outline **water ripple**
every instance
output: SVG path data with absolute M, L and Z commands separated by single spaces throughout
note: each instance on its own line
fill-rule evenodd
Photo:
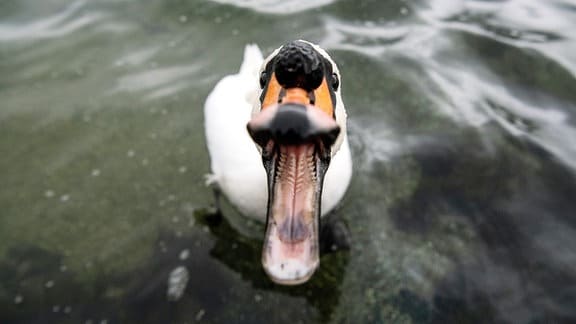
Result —
M 55 38 L 64 36 L 82 28 L 86 26 L 94 24 L 102 20 L 107 17 L 103 13 L 95 12 L 80 12 L 87 1 L 76 1 L 57 14 L 25 24 L 0 24 L 0 41 L 31 40 Z
M 324 47 L 335 50 L 348 50 L 361 53 L 365 55 L 377 57 L 382 55 L 389 48 L 396 44 L 404 46 L 407 38 L 412 31 L 412 27 L 408 25 L 399 25 L 392 23 L 381 25 L 373 23 L 367 23 L 359 24 L 351 23 L 331 17 L 324 17 L 326 35 L 320 44 Z
M 524 48 L 531 48 L 541 53 L 548 58 L 559 63 L 576 78 L 576 45 L 574 32 L 576 17 L 576 12 L 565 9 L 569 4 L 562 1 L 550 1 L 545 2 L 534 0 L 506 1 L 489 1 L 435 0 L 427 2 L 425 6 L 419 6 L 414 10 L 420 18 L 430 25 L 438 29 L 451 29 L 482 36 L 487 37 L 512 46 Z
M 321 42 L 326 48 L 350 51 L 381 60 L 384 55 L 407 58 L 417 67 L 419 72 L 406 71 L 403 76 L 436 104 L 430 107 L 456 123 L 479 127 L 495 122 L 510 135 L 523 138 L 542 147 L 571 168 L 576 169 L 576 150 L 569 139 L 576 138 L 576 129 L 566 112 L 576 111 L 575 105 L 547 94 L 543 89 L 528 90 L 516 87 L 470 52 L 464 56 L 443 60 L 443 53 L 454 49 L 456 40 L 447 33 L 452 29 L 500 42 L 510 47 L 535 49 L 552 62 L 558 62 L 564 70 L 576 78 L 576 47 L 567 44 L 567 40 L 572 37 L 567 28 L 574 23 L 565 19 L 554 19 L 561 14 L 550 7 L 545 8 L 531 0 L 507 3 L 500 1 L 493 2 L 477 1 L 432 1 L 428 9 L 420 11 L 419 15 L 436 29 L 414 22 L 403 22 L 399 24 L 385 24 L 345 22 L 331 17 L 325 19 L 326 36 Z M 458 21 L 453 18 L 472 8 L 476 15 L 484 16 L 484 21 Z M 505 21 L 516 27 L 497 27 L 503 30 L 497 34 L 489 27 Z M 383 143 L 387 156 L 393 146 L 387 139 Z M 540 24 L 530 24 L 529 20 L 539 16 Z M 528 27 L 531 36 L 526 37 Z M 382 156 L 374 156 L 380 161 Z
M 217 3 L 233 5 L 238 7 L 251 9 L 257 12 L 264 13 L 282 15 L 291 14 L 325 6 L 336 1 L 334 0 L 312 0 L 308 1 L 294 0 L 210 0 Z
M 502 81 L 498 75 L 491 73 L 489 69 L 476 62 L 475 68 L 465 68 L 461 65 L 451 66 L 444 63 L 442 65 L 429 61 L 426 71 L 427 76 L 440 91 L 427 88 L 426 81 L 414 80 L 415 84 L 419 82 L 425 92 L 432 94 L 430 98 L 435 102 L 439 112 L 459 123 L 463 123 L 476 127 L 481 127 L 492 121 L 500 125 L 505 131 L 514 136 L 524 138 L 535 143 L 544 148 L 570 167 L 576 170 L 576 150 L 571 142 L 571 138 L 576 138 L 576 128 L 571 123 L 566 111 L 574 111 L 576 108 L 573 104 L 552 98 L 542 93 L 529 93 L 520 89 L 513 89 Z
M 185 65 L 181 66 L 176 66 L 166 67 L 148 70 L 121 77 L 118 81 L 114 89 L 110 90 L 108 94 L 114 94 L 120 92 L 146 92 L 144 99 L 152 99 L 162 97 L 176 93 L 188 85 L 186 78 L 200 69 L 200 65 Z
M 115 64 L 116 66 L 131 65 L 136 66 L 144 63 L 156 55 L 156 53 L 162 48 L 159 46 L 154 46 L 148 48 L 138 49 L 126 54 L 116 61 Z

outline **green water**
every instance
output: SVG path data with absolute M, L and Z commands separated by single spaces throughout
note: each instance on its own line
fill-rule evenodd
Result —
M 130 1 L 0 0 L 0 323 L 16 323 L 555 323 L 576 321 L 576 127 L 576 3 L 567 0 L 451 1 L 226 1 L 174 0 Z M 203 138 L 203 101 L 219 79 L 238 70 L 245 43 L 256 43 L 267 53 L 287 41 L 300 38 L 317 42 L 328 50 L 340 67 L 355 168 L 351 187 L 336 215 L 347 223 L 353 244 L 351 250 L 323 256 L 320 270 L 309 283 L 296 287 L 279 287 L 270 282 L 259 265 L 262 226 L 245 220 L 223 200 L 223 219 L 214 218 L 212 190 L 203 183 L 210 164 Z M 190 274 L 183 296 L 176 301 L 167 297 L 168 274 L 183 265 Z

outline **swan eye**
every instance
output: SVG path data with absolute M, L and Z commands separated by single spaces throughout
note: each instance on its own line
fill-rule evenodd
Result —
M 332 76 L 332 80 L 331 85 L 334 91 L 338 90 L 339 86 L 339 79 L 337 74 L 335 73 L 333 73 Z
M 259 82 L 261 89 L 263 89 L 266 83 L 267 75 L 267 73 L 266 72 L 262 72 L 260 76 Z

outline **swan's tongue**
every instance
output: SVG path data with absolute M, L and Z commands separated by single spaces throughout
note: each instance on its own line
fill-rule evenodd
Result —
M 283 284 L 296 284 L 301 283 L 309 279 L 319 264 L 318 232 L 319 204 L 321 185 L 317 176 L 317 160 L 314 144 L 304 144 L 300 145 L 280 145 L 276 163 L 275 173 L 270 193 L 269 212 L 262 260 L 264 268 L 273 281 Z

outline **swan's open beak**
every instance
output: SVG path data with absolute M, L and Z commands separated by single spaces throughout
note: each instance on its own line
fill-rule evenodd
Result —
M 268 85 L 269 89 L 275 87 L 280 95 L 276 102 L 264 103 L 260 112 L 247 125 L 251 137 L 262 149 L 263 162 L 268 176 L 269 192 L 266 231 L 263 249 L 262 262 L 265 270 L 272 280 L 281 284 L 298 284 L 308 280 L 319 265 L 319 225 L 323 179 L 330 162 L 331 148 L 341 130 L 333 117 L 332 104 L 328 95 L 322 95 L 319 91 L 311 92 L 299 87 L 288 88 L 280 87 L 273 75 Z M 322 86 L 327 87 L 324 79 Z

